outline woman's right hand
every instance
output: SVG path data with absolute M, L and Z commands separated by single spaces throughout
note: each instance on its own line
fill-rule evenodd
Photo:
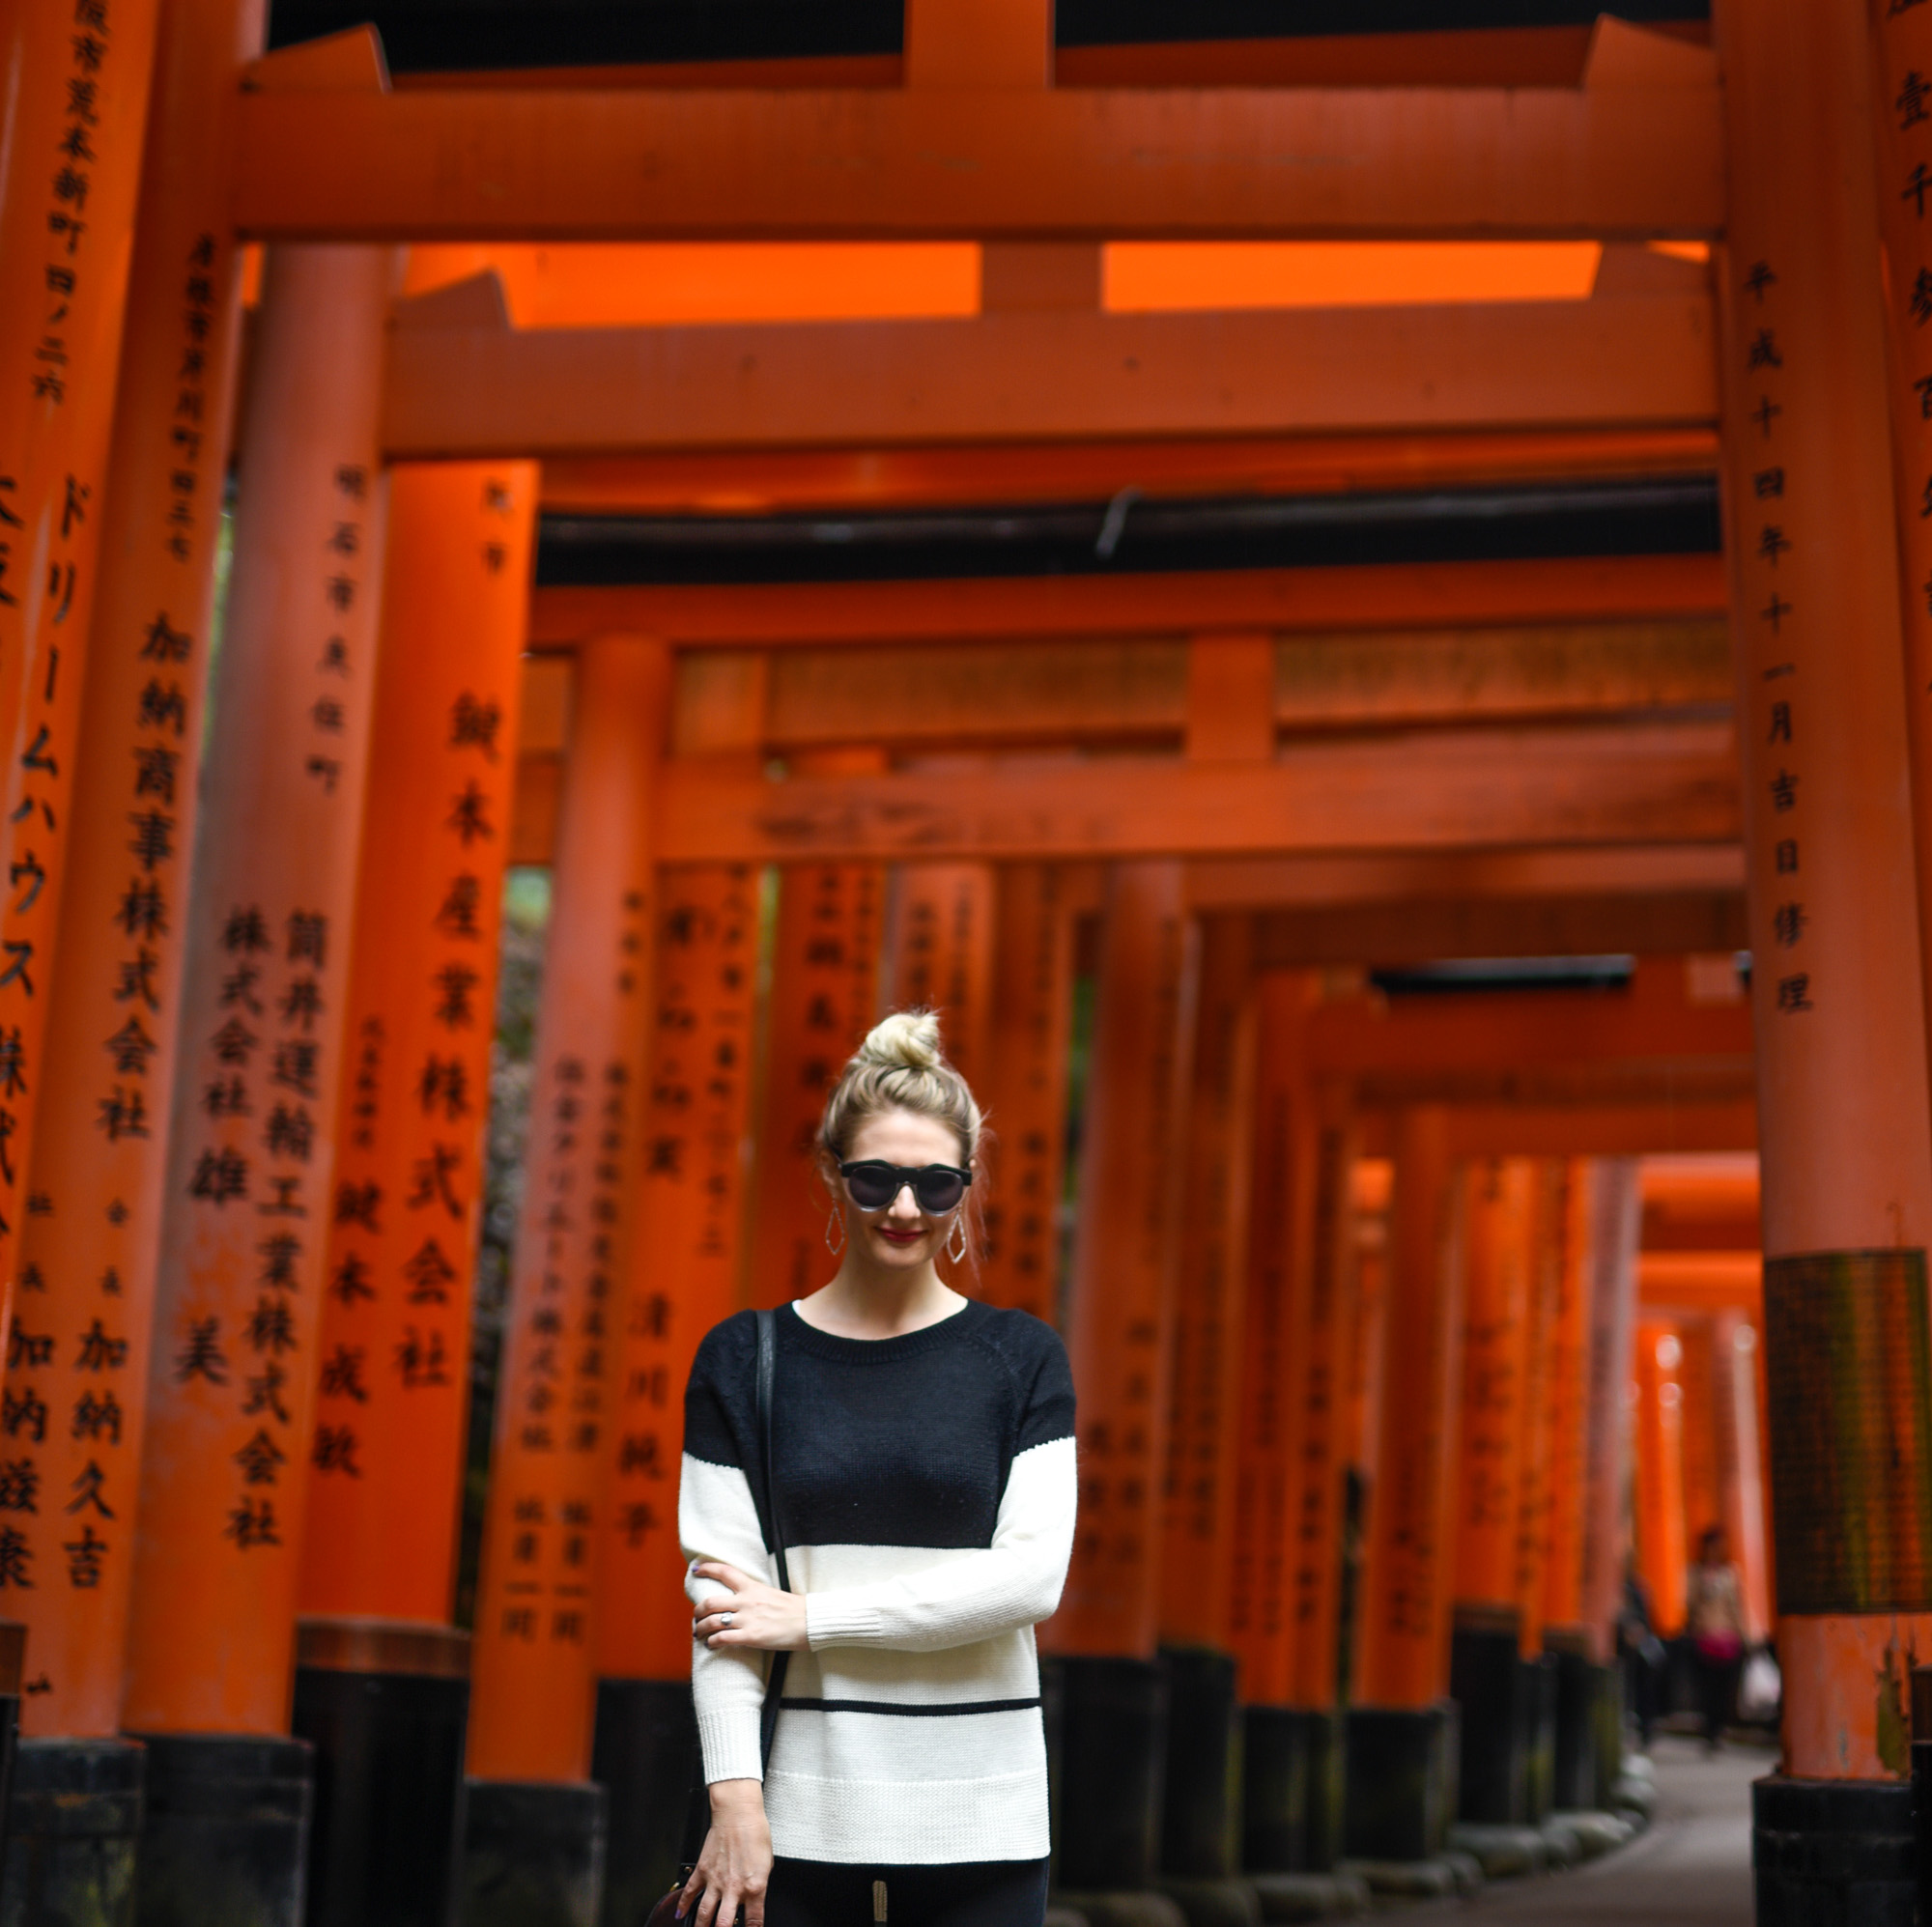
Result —
M 709 1788 L 712 1820 L 698 1862 L 678 1902 L 678 1918 L 693 1917 L 696 1927 L 732 1927 L 742 1905 L 745 1927 L 763 1927 L 766 1892 L 774 1857 L 760 1781 L 750 1779 L 715 1781 Z

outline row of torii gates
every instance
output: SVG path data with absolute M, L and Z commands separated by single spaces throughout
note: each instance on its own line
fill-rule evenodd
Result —
M 1720 3 L 1714 39 L 1601 21 L 1570 76 L 1417 75 L 1390 35 L 1340 85 L 1147 65 L 1056 86 L 1045 0 L 908 0 L 905 55 L 881 84 L 814 69 L 389 85 L 365 32 L 266 55 L 249 0 L 22 0 L 0 23 L 0 733 L 8 747 L 0 949 L 0 1243 L 12 1318 L 0 1440 L 0 1604 L 26 1629 L 10 1883 L 37 1920 L 85 1887 L 105 1919 L 313 1919 L 507 1922 L 640 1918 L 681 1819 L 687 1645 L 672 1530 L 680 1378 L 697 1335 L 736 1303 L 784 1298 L 824 1269 L 802 1146 L 829 1074 L 884 999 L 936 1001 L 1000 1131 L 987 1294 L 1065 1320 L 1082 1395 L 1083 1525 L 1059 1618 L 1062 1884 L 1085 1889 L 1438 1850 L 1460 1760 L 1465 1814 L 1604 1798 L 1611 1627 L 1623 1579 L 1623 1405 L 1640 1293 L 1643 1568 L 1669 1592 L 1689 1528 L 1728 1516 L 1785 1669 L 1784 1766 L 1758 1793 L 1760 1918 L 1910 1919 L 1905 1674 L 1932 1646 L 1932 1387 L 1923 1261 L 1932 1216 L 1921 921 L 1932 864 L 1930 9 L 1911 0 Z M 530 584 L 538 512 L 688 516 L 730 502 L 832 512 L 1690 478 L 1720 468 L 1727 540 L 1716 551 L 874 581 Z M 982 312 L 955 320 L 691 328 L 511 326 L 495 247 L 547 240 L 979 241 Z M 1098 303 L 1103 241 L 1468 238 L 1603 241 L 1589 300 L 1270 313 L 1116 314 Z M 473 1639 L 450 1627 L 500 898 L 508 863 L 550 863 L 555 881 Z M 1350 966 L 1608 951 L 1640 957 L 1624 989 L 1380 1000 Z M 1657 1184 L 1642 1264 L 1638 1154 L 1760 1149 L 1763 1307 L 1749 1182 Z M 1075 978 L 1094 992 L 1069 1267 L 1059 1264 Z M 1357 1610 L 1342 1613 L 1346 1475 L 1371 1471 Z M 217 662 L 217 514 L 232 445 L 242 478 Z M 246 241 L 270 243 L 244 360 L 241 275 Z

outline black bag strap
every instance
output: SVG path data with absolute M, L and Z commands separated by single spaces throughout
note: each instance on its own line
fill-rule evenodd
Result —
M 782 1526 L 779 1514 L 774 1463 L 773 1421 L 777 1354 L 777 1314 L 768 1308 L 756 1311 L 757 1342 L 755 1401 L 765 1532 L 775 1557 L 779 1590 L 791 1591 Z M 761 1713 L 761 1762 L 768 1770 L 790 1656 L 786 1651 L 773 1653 Z

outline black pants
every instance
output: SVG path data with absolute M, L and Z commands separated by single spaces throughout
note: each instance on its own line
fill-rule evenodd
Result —
M 976 1862 L 908 1866 L 849 1865 L 780 1857 L 775 1863 L 766 1901 L 766 1927 L 869 1927 L 883 1921 L 890 1927 L 1039 1927 L 1044 1913 L 1048 1876 L 1047 1861 Z
M 1708 1657 L 1693 1648 L 1693 1660 L 1697 1673 L 1700 1706 L 1706 1742 L 1713 1746 L 1719 1744 L 1723 1729 L 1733 1720 L 1743 1662 L 1742 1656 L 1720 1659 Z

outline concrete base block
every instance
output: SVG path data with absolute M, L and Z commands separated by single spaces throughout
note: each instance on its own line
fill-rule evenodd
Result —
M 1158 1663 L 1137 1659 L 1066 1656 L 1053 1661 L 1050 1689 L 1059 1695 L 1059 1800 L 1056 1872 L 1069 1893 L 1116 1895 L 1151 1886 L 1158 1869 L 1166 1747 L 1167 1673 Z
M 1348 1714 L 1346 1843 L 1349 1862 L 1409 1863 L 1432 1860 L 1443 1853 L 1448 1826 L 1457 1813 L 1458 1709 L 1452 1701 L 1418 1709 L 1353 1708 Z
M 1348 1860 L 1338 1871 L 1360 1880 L 1376 1898 L 1409 1900 L 1453 1899 L 1463 1890 L 1456 1868 L 1446 1857 L 1406 1861 Z
M 1549 1863 L 1548 1848 L 1540 1830 L 1527 1827 L 1475 1825 L 1463 1823 L 1449 1828 L 1449 1842 L 1453 1850 L 1470 1855 L 1479 1862 L 1486 1880 L 1514 1878 L 1545 1871 Z
M 607 1790 L 609 1814 L 601 1927 L 643 1927 L 657 1902 L 675 1880 L 683 1856 L 697 1761 L 697 1735 L 689 1681 L 608 1678 L 598 1682 L 591 1778 Z
M 291 1739 L 172 1735 L 129 1736 L 146 1742 L 144 1824 L 136 1856 L 136 1927 L 302 1927 L 313 1785 L 312 1749 L 304 1743 Z
M 1613 1810 L 1635 1814 L 1645 1826 L 1654 1817 L 1657 1803 L 1657 1794 L 1654 1782 L 1650 1779 L 1626 1773 L 1615 1782 L 1610 1791 Z
M 461 1927 L 596 1927 L 602 1901 L 607 1832 L 607 1800 L 604 1788 L 593 1783 L 522 1782 L 472 1779 L 468 1782 L 468 1812 L 462 1881 Z
M 1242 1846 L 1241 1863 L 1244 1873 L 1291 1874 L 1307 1868 L 1308 1747 L 1309 1733 L 1306 1715 L 1287 1708 L 1253 1706 L 1243 1709 Z
M 1533 1679 L 1520 1657 L 1518 1616 L 1513 1610 L 1458 1605 L 1452 1642 L 1450 1695 L 1460 1709 L 1459 1799 L 1455 1818 L 1480 1826 L 1520 1826 L 1528 1818 L 1527 1785 Z
M 1186 1917 L 1177 1903 L 1163 1893 L 1149 1890 L 1117 1892 L 1067 1891 L 1056 1895 L 1056 1906 L 1082 1917 L 1090 1927 L 1190 1927 Z
M 310 1837 L 305 1927 L 440 1927 L 452 1917 L 461 1862 L 465 1745 L 469 1698 L 468 1678 L 303 1665 L 296 1670 L 293 1733 L 313 1746 L 315 1790 Z
M 1628 1820 L 1612 1813 L 1591 1810 L 1556 1812 L 1544 1824 L 1545 1838 L 1562 1837 L 1574 1841 L 1578 1860 L 1594 1859 L 1627 1843 L 1634 1835 L 1634 1830 Z
M 0 1893 L 0 1927 L 132 1927 L 137 1849 L 141 1829 L 145 1749 L 133 1743 L 110 1739 L 20 1741 L 14 1771 L 8 1815 L 9 1845 Z
M 1918 1919 L 1916 1837 L 1911 1783 L 1822 1781 L 1771 1775 L 1753 1783 L 1753 1873 L 1757 1927 L 1910 1927 Z
M 1255 1890 L 1264 1922 L 1292 1922 L 1355 1917 L 1369 1913 L 1373 1900 L 1367 1884 L 1351 1876 L 1288 1873 L 1252 1876 L 1248 1883 Z
M 1242 1720 L 1236 1695 L 1236 1669 L 1234 1658 L 1211 1650 L 1172 1648 L 1162 1650 L 1167 1707 L 1161 1828 L 1160 1867 L 1167 1884 L 1227 1882 L 1239 1868 L 1242 1823 Z
M 1253 1885 L 1235 1879 L 1192 1880 L 1162 1878 L 1159 1890 L 1179 1906 L 1190 1927 L 1260 1927 L 1264 1917 Z

